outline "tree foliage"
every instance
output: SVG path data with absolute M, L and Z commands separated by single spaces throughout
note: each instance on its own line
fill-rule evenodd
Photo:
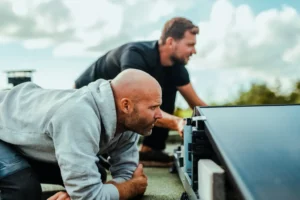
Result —
M 291 93 L 283 95 L 280 91 L 281 86 L 279 82 L 278 84 L 279 84 L 276 89 L 272 89 L 265 84 L 252 84 L 251 88 L 247 91 L 241 91 L 239 94 L 238 98 L 234 100 L 231 102 L 226 103 L 225 105 L 253 105 L 274 104 L 295 104 L 300 103 L 300 81 L 299 81 L 295 83 L 293 91 Z
M 224 104 L 211 103 L 207 102 L 211 106 L 220 106 L 243 105 L 253 105 L 276 104 L 299 104 L 300 102 L 300 81 L 299 81 L 294 84 L 294 86 L 293 91 L 287 94 L 283 94 L 281 90 L 281 85 L 279 81 L 276 89 L 268 87 L 265 83 L 260 84 L 256 83 L 252 84 L 249 90 L 245 91 L 240 91 L 237 98 L 232 101 L 228 102 Z M 190 109 L 184 109 L 176 108 L 175 113 L 173 113 L 177 116 L 184 117 L 189 117 L 191 116 L 193 111 Z

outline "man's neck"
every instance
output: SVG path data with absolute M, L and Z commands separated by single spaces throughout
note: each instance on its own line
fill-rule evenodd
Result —
M 126 131 L 126 130 L 123 124 L 119 123 L 117 123 L 115 135 L 116 136 Z
M 117 113 L 117 118 L 116 129 L 115 136 L 120 134 L 126 131 L 128 131 L 128 130 L 124 124 L 125 124 L 125 120 L 126 116 L 122 115 L 124 114 L 120 112 L 118 108 L 116 109 Z
M 159 41 L 158 44 L 158 48 L 159 52 L 160 60 L 161 65 L 165 67 L 168 67 L 173 65 L 172 61 L 170 59 L 169 50 L 167 46 L 163 44 Z
M 116 117 L 116 130 L 114 136 L 115 136 L 121 133 L 126 131 L 123 124 L 124 120 L 123 120 L 124 118 L 120 112 L 119 108 L 117 104 L 117 100 L 118 98 L 116 94 L 117 93 L 116 90 L 117 88 L 115 86 L 113 81 L 110 81 L 110 83 L 115 100 Z

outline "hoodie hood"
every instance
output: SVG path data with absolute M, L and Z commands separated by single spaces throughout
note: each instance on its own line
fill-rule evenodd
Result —
M 87 86 L 91 93 L 96 103 L 102 123 L 105 129 L 105 132 L 112 137 L 115 135 L 116 129 L 117 119 L 116 112 L 115 101 L 113 93 L 111 86 L 110 81 L 104 80 L 105 79 L 100 79 L 96 81 L 91 83 Z

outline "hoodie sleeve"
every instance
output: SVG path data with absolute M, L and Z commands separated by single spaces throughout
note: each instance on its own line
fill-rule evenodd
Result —
M 66 106 L 67 108 L 61 108 L 52 118 L 49 128 L 49 134 L 52 138 L 54 144 L 56 157 L 58 162 L 65 187 L 71 199 L 88 199 L 115 200 L 119 199 L 119 194 L 117 188 L 111 184 L 103 184 L 101 181 L 101 175 L 98 171 L 96 164 L 98 160 L 97 155 L 99 148 L 101 128 L 99 121 L 99 119 L 94 111 L 88 107 L 83 108 L 80 104 L 73 106 Z
M 135 133 L 128 131 L 123 133 L 116 146 L 116 147 L 112 153 L 109 153 L 110 159 L 109 158 L 109 162 L 111 165 L 110 170 L 114 181 L 118 183 L 126 181 L 132 178 L 132 175 L 136 168 L 137 168 L 139 156 L 138 153 L 138 148 L 137 143 L 139 139 L 139 135 Z

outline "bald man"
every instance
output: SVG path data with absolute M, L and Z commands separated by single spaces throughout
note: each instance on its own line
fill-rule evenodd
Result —
M 41 190 L 40 183 L 62 183 L 71 199 L 128 199 L 144 193 L 147 186 L 147 178 L 143 172 L 142 166 L 138 164 L 138 151 L 137 147 L 138 135 L 150 135 L 155 122 L 162 117 L 160 108 L 161 102 L 161 89 L 158 82 L 148 74 L 139 70 L 129 69 L 121 73 L 111 81 L 98 80 L 78 90 L 49 90 L 43 89 L 33 83 L 26 83 L 19 85 L 8 91 L 0 91 L 0 141 L 0 187 L 2 199 L 41 199 Z M 107 182 L 101 181 L 101 176 L 98 156 L 105 153 L 109 155 L 110 169 L 113 179 Z M 60 193 L 51 199 L 64 198 L 60 195 L 67 193 Z

